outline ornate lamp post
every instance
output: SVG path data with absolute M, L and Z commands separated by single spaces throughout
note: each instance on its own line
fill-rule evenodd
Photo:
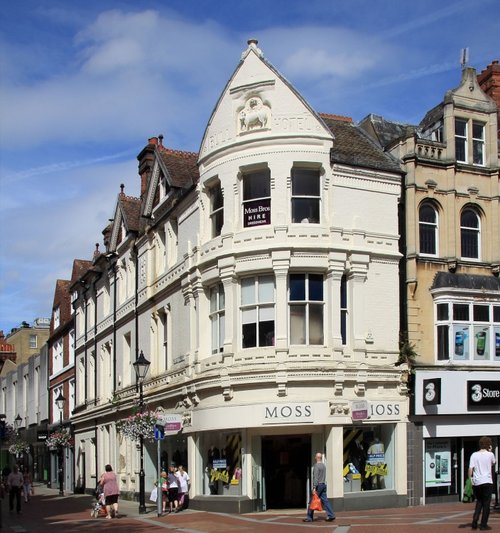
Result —
M 140 413 L 142 413 L 144 408 L 143 389 L 143 382 L 147 374 L 151 362 L 145 358 L 142 349 L 139 356 L 133 364 L 139 384 L 139 403 Z M 142 435 L 140 437 L 140 462 L 139 485 L 139 513 L 142 514 L 146 513 L 145 496 L 145 483 L 144 460 L 144 439 Z
M 64 497 L 64 489 L 63 485 L 64 481 L 64 460 L 63 447 L 60 443 L 58 453 L 58 469 L 59 491 L 59 495 Z M 62 420 L 62 415 L 66 399 L 63 395 L 61 390 L 55 402 L 59 410 L 60 418 L 59 430 L 62 432 L 63 427 Z
M 22 422 L 22 418 L 19 413 L 14 420 L 14 427 L 16 431 L 16 442 L 19 437 L 18 436 L 18 432 Z M 19 461 L 19 457 L 20 453 L 18 450 L 16 453 L 16 462 L 18 465 Z

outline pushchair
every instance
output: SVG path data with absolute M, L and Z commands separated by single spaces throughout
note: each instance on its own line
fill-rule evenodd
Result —
M 96 500 L 91 511 L 91 517 L 96 518 L 100 516 L 106 516 L 107 512 L 105 502 L 105 497 L 101 485 L 98 485 L 95 492 Z

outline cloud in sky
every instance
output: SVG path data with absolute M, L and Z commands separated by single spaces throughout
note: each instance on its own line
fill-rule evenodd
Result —
M 126 194 L 138 196 L 137 155 L 151 135 L 165 134 L 165 144 L 177 149 L 197 151 L 209 116 L 250 37 L 257 37 L 266 58 L 287 78 L 318 111 L 347 114 L 359 119 L 371 112 L 406 122 L 417 121 L 459 81 L 458 50 L 468 45 L 479 69 L 498 56 L 498 42 L 489 36 L 497 35 L 500 6 L 495 0 L 433 2 L 424 0 L 416 4 L 358 0 L 294 0 L 254 1 L 172 0 L 165 4 L 150 0 L 89 0 L 83 3 L 54 0 L 27 0 L 5 4 L 0 22 L 0 223 L 3 232 L 0 254 L 0 329 L 8 330 L 24 321 L 50 314 L 56 278 L 68 279 L 74 258 L 91 259 L 95 242 L 102 242 L 101 231 L 112 215 L 120 183 L 126 183 Z

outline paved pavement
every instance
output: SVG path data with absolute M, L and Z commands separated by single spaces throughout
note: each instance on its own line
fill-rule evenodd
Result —
M 188 510 L 158 518 L 153 504 L 146 514 L 138 514 L 138 503 L 120 500 L 120 515 L 119 519 L 90 518 L 93 501 L 92 497 L 85 495 L 71 495 L 60 497 L 57 490 L 36 485 L 35 495 L 29 503 L 23 505 L 20 515 L 9 512 L 7 498 L 1 502 L 3 526 L 2 533 L 80 533 L 104 531 L 108 533 L 122 532 L 141 533 L 171 532 L 186 533 L 305 533 L 309 530 L 325 533 L 444 533 L 470 530 L 471 520 L 474 504 L 455 503 L 447 504 L 436 504 L 420 507 L 348 512 L 339 512 L 334 522 L 325 522 L 325 513 L 318 513 L 314 523 L 302 523 L 305 513 L 298 510 L 271 511 L 241 515 L 236 515 Z M 493 531 L 500 533 L 500 510 L 492 509 L 489 524 Z

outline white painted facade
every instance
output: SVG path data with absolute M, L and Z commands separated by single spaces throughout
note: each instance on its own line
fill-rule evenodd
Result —
M 330 128 L 264 58 L 252 41 L 215 107 L 202 141 L 198 161 L 199 175 L 190 189 L 168 211 L 169 191 L 162 196 L 162 181 L 171 179 L 160 163 L 161 149 L 157 146 L 141 208 L 143 224 L 140 231 L 127 231 L 127 216 L 117 208 L 108 248 L 78 287 L 77 309 L 75 443 L 76 477 L 84 487 L 91 490 L 107 462 L 117 471 L 123 492 L 138 492 L 139 460 L 137 446 L 116 433 L 115 422 L 129 414 L 138 397 L 132 365 L 141 349 L 152 364 L 143 389 L 148 408 L 183 414 L 183 434 L 168 438 L 161 446 L 169 462 L 182 460 L 191 475 L 191 499 L 193 507 L 241 511 L 279 506 L 302 506 L 307 496 L 308 473 L 314 451 L 323 451 L 328 469 L 328 492 L 338 509 L 405 504 L 407 395 L 400 369 L 393 365 L 398 360 L 399 300 L 398 202 L 401 194 L 401 175 L 396 171 L 332 161 L 331 150 L 337 141 Z M 345 470 L 351 443 L 376 436 L 384 441 L 388 470 L 378 490 L 363 491 Z M 146 492 L 152 488 L 155 476 L 156 445 L 145 445 Z M 293 176 L 303 171 L 309 180 L 318 180 L 318 193 L 298 194 Z M 351 403 L 366 399 L 370 418 L 353 422 Z M 289 493 L 277 501 L 271 489 L 279 483 L 278 474 L 291 479 Z M 220 186 L 224 222 L 214 231 L 214 197 Z M 303 206 L 320 217 L 307 223 L 293 220 Z M 96 320 L 89 318 L 89 299 L 96 302 Z M 208 460 L 214 446 L 220 454 Z

